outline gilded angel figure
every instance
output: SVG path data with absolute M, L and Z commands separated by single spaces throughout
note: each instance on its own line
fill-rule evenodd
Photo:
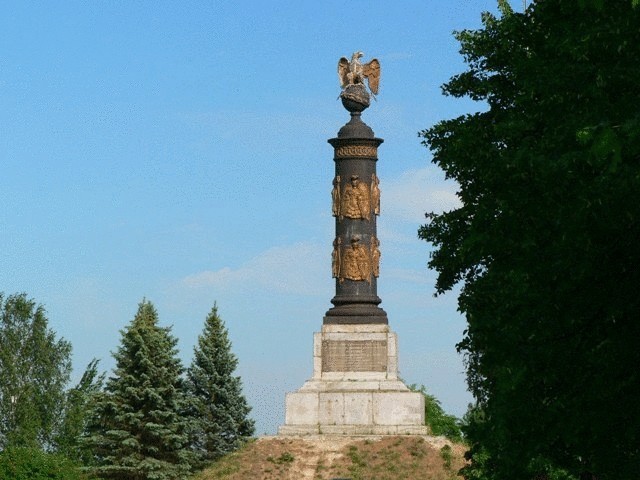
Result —
M 364 183 L 360 182 L 358 175 L 352 175 L 349 183 L 347 183 L 342 194 L 340 210 L 340 220 L 344 217 L 358 219 L 358 218 L 370 220 L 371 207 L 370 196 L 370 190 Z

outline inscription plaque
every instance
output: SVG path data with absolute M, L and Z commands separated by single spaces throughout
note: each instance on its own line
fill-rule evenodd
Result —
M 387 340 L 351 341 L 323 340 L 322 345 L 322 371 L 327 372 L 386 372 L 387 368 Z

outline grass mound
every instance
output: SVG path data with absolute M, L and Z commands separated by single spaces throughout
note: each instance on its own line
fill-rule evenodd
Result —
M 462 480 L 456 473 L 464 464 L 463 456 L 466 446 L 454 444 L 440 437 L 396 436 L 361 439 L 354 437 L 329 437 L 295 438 L 264 437 L 249 443 L 240 450 L 223 458 L 211 467 L 198 474 L 193 480 L 284 480 L 331 480 L 336 478 L 355 480 L 397 480 L 401 479 Z

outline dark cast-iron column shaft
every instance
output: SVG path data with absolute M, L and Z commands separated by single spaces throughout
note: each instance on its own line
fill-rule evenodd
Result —
M 333 275 L 336 280 L 336 293 L 331 302 L 334 306 L 325 315 L 323 324 L 388 324 L 386 312 L 378 306 L 382 302 L 377 293 L 380 253 L 376 227 L 376 218 L 380 211 L 380 197 L 379 182 L 376 171 L 377 149 L 383 140 L 375 137 L 372 129 L 361 120 L 361 112 L 369 106 L 369 95 L 361 80 L 350 83 L 345 74 L 344 89 L 341 95 L 343 105 L 351 114 L 351 120 L 339 130 L 337 137 L 328 140 L 334 149 L 335 172 L 332 195 L 336 235 L 333 244 Z

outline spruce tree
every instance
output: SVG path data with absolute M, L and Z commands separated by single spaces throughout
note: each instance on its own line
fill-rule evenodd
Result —
M 156 310 L 150 302 L 143 300 L 131 324 L 123 331 L 121 344 L 115 353 L 116 367 L 113 376 L 108 379 L 104 392 L 97 400 L 87 442 L 99 462 L 94 473 L 103 478 L 135 480 L 169 480 L 186 478 L 190 470 L 190 454 L 184 385 L 181 375 L 184 370 L 177 356 L 177 339 L 170 334 L 170 328 L 159 327 Z
M 242 393 L 241 377 L 233 375 L 238 363 L 237 357 L 231 352 L 231 343 L 228 337 L 228 333 L 215 304 L 205 321 L 203 333 L 199 336 L 192 363 L 187 372 L 187 382 L 193 403 L 192 410 L 195 420 L 192 435 L 192 445 L 201 462 L 212 461 L 236 449 L 249 437 L 254 434 L 254 421 L 247 417 L 251 409 Z

